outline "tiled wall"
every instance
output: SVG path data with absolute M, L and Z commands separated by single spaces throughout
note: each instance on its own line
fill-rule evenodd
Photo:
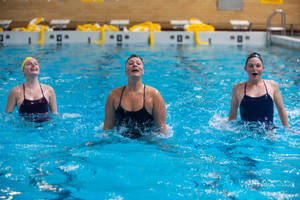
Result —
M 233 19 L 250 21 L 253 25 L 253 29 L 258 30 L 264 30 L 266 27 L 266 22 L 269 15 L 276 9 L 283 9 L 286 13 L 286 20 L 288 24 L 294 24 L 295 30 L 300 30 L 300 0 L 283 0 L 283 4 L 279 5 L 269 4 L 261 4 L 259 0 L 243 0 L 243 11 L 219 11 L 217 8 L 217 0 L 106 0 L 102 2 L 85 3 L 80 0 L 0 0 L 0 19 L 13 19 L 13 26 L 22 26 L 35 17 L 44 17 L 48 22 L 52 19 L 68 18 L 72 20 L 71 27 L 75 27 L 78 24 L 99 22 L 101 25 L 108 22 L 112 19 L 130 19 L 131 25 L 146 21 L 150 21 L 160 23 L 165 28 L 171 28 L 169 21 L 173 19 L 183 19 L 198 18 L 204 22 L 213 25 L 218 29 L 230 29 L 231 27 L 229 20 Z M 275 23 L 280 23 L 280 18 L 278 14 L 273 21 Z

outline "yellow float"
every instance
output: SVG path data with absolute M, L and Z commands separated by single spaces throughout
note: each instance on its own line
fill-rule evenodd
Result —
M 129 31 L 136 32 L 150 32 L 149 37 L 149 42 L 151 46 L 153 45 L 154 41 L 153 36 L 153 32 L 159 32 L 161 31 L 161 27 L 160 24 L 153 23 L 149 21 L 146 21 L 146 22 L 139 24 L 133 26 L 129 28 Z
M 215 31 L 215 28 L 213 26 L 205 24 L 199 20 L 197 19 L 190 19 L 189 21 L 190 23 L 185 27 L 185 31 L 194 32 L 195 38 L 195 42 L 199 45 L 207 45 L 210 43 L 204 42 L 199 41 L 198 34 L 199 31 L 211 31 L 211 32 Z
M 41 30 L 45 31 L 49 31 L 54 30 L 49 27 L 50 26 L 44 25 L 39 25 L 40 23 L 44 21 L 44 18 L 36 18 L 32 19 L 28 24 L 27 27 L 25 27 L 13 28 L 12 31 L 41 31 Z
M 112 25 L 107 25 L 101 26 L 97 23 L 93 24 L 89 24 L 79 25 L 77 26 L 77 30 L 82 31 L 100 31 L 101 33 L 101 40 L 97 41 L 92 41 L 92 43 L 103 44 L 105 39 L 105 31 L 119 31 L 119 28 L 116 27 Z
M 50 26 L 44 25 L 38 25 L 45 20 L 43 19 L 45 18 L 40 17 L 42 18 L 35 18 L 31 20 L 27 26 L 28 27 L 13 28 L 12 31 L 39 31 L 41 34 L 40 39 L 41 40 L 36 43 L 42 44 L 44 41 L 44 31 L 51 31 L 54 30 L 49 27 Z
M 101 44 L 103 44 L 105 39 L 105 32 L 106 30 L 111 31 L 119 31 L 119 28 L 117 28 L 111 25 L 105 25 L 101 27 L 100 26 L 101 36 L 101 40 L 97 41 L 93 41 L 92 43 Z
M 81 31 L 99 31 L 100 29 L 100 25 L 97 23 L 93 24 L 90 24 L 78 25 L 76 29 L 76 30 Z

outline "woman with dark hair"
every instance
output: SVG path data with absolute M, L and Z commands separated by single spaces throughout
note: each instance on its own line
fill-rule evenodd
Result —
M 240 116 L 243 121 L 258 122 L 262 122 L 266 124 L 266 127 L 273 127 L 274 103 L 275 102 L 282 125 L 289 128 L 288 116 L 284 107 L 282 97 L 278 87 L 275 81 L 271 80 L 263 80 L 262 75 L 264 68 L 263 61 L 260 54 L 256 52 L 253 52 L 247 57 L 244 69 L 248 74 L 248 81 L 236 84 L 232 90 L 231 106 L 229 116 L 229 120 L 237 120 L 237 113 L 238 107 L 240 110 Z
M 107 98 L 105 106 L 105 118 L 103 128 L 103 130 L 109 130 L 117 127 L 122 132 L 123 136 L 131 138 L 137 138 L 142 136 L 144 131 L 149 131 L 157 129 L 166 134 L 166 110 L 164 100 L 158 91 L 154 88 L 147 85 L 147 86 L 142 83 L 142 76 L 144 73 L 144 64 L 142 58 L 136 55 L 131 55 L 127 60 L 125 69 L 125 73 L 128 78 L 128 84 L 114 89 L 110 93 Z

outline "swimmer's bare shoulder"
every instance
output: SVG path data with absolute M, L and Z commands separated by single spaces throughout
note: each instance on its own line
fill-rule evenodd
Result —
M 276 82 L 272 80 L 264 80 L 266 84 L 269 95 L 272 97 L 273 101 L 275 97 L 274 95 L 277 93 L 280 93 L 279 88 Z
M 9 95 L 17 98 L 21 97 L 23 93 L 22 90 L 23 92 L 23 84 L 20 84 L 20 85 L 13 87 L 10 92 Z
M 245 84 L 245 82 L 240 82 L 242 83 L 236 83 L 233 88 L 232 91 L 232 95 L 238 99 L 242 99 L 241 98 L 243 95 L 244 88 Z
M 150 93 L 153 97 L 153 95 L 157 95 L 160 94 L 158 90 L 155 88 L 151 86 L 147 85 L 146 88 L 146 93 Z
M 150 86 L 147 86 L 146 89 L 146 104 L 149 103 L 153 105 L 154 107 L 155 105 L 164 107 L 165 105 L 164 99 L 163 98 L 159 91 L 155 88 Z
M 122 91 L 124 87 L 125 86 L 122 86 L 115 88 L 112 90 L 111 91 L 108 96 L 108 98 L 110 101 L 114 101 L 111 103 L 113 103 L 115 107 L 119 105 L 120 98 Z
M 21 92 L 23 89 L 23 84 L 19 84 L 21 85 L 18 85 L 12 88 L 11 91 L 14 92 Z
M 147 102 L 152 102 L 153 104 L 153 100 L 156 99 L 162 99 L 162 97 L 159 91 L 155 88 L 151 86 L 148 86 L 147 84 L 146 91 L 146 102 L 149 101 Z
M 157 126 L 161 128 L 161 130 L 165 135 L 167 131 L 166 122 L 166 108 L 165 103 L 163 98 L 158 90 L 150 86 L 148 86 L 148 94 L 150 94 L 151 98 L 148 98 L 148 99 L 152 99 L 148 101 L 152 103 L 152 114 L 154 118 L 154 120 Z M 147 101 L 147 97 L 146 99 L 146 103 Z M 146 108 L 147 110 L 147 105 Z M 146 92 L 147 94 L 147 91 Z
M 272 90 L 274 88 L 278 88 L 278 87 L 277 83 L 273 80 L 264 80 L 267 85 L 267 87 L 270 87 L 271 86 Z
M 50 86 L 45 84 L 41 84 L 41 85 L 43 89 L 43 90 L 48 91 L 48 90 L 52 90 L 54 89 Z
M 41 84 L 44 94 L 45 95 L 48 97 L 52 95 L 54 94 L 52 93 L 55 93 L 53 88 L 51 86 L 43 84 Z
M 17 104 L 20 104 L 23 100 L 23 93 L 22 84 L 17 86 L 16 86 L 12 88 L 8 95 L 7 100 L 6 109 L 5 107 L 5 112 L 8 113 L 12 112 Z

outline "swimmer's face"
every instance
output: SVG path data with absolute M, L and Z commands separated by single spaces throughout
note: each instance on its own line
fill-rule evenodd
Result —
M 264 67 L 262 62 L 259 58 L 255 57 L 251 58 L 250 58 L 247 63 L 245 67 L 244 68 L 245 70 L 248 74 L 249 78 L 257 78 L 261 77 L 262 74 L 264 70 Z
M 40 71 L 38 63 L 35 59 L 30 59 L 26 61 L 24 65 L 23 72 L 25 74 L 39 74 Z
M 131 58 L 127 61 L 126 66 L 125 73 L 129 76 L 137 76 L 135 77 L 142 76 L 144 73 L 144 66 L 143 62 L 140 58 L 136 57 L 133 57 Z

